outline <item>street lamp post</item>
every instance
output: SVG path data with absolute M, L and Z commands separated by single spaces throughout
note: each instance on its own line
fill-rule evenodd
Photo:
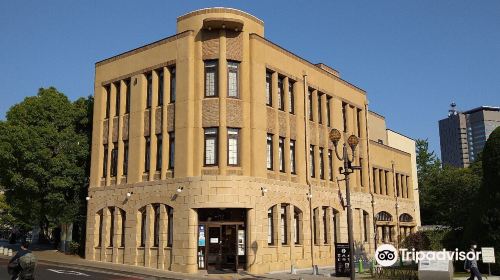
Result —
M 353 228 L 352 208 L 351 207 L 350 196 L 349 177 L 351 173 L 358 169 L 361 169 L 361 166 L 353 166 L 352 163 L 354 160 L 355 153 L 355 149 L 359 142 L 359 138 L 354 135 L 348 136 L 347 143 L 352 151 L 351 156 L 349 156 L 348 149 L 346 143 L 343 143 L 342 156 L 339 155 L 337 146 L 339 141 L 341 138 L 341 132 L 336 129 L 332 129 L 329 134 L 329 139 L 334 143 L 336 157 L 341 161 L 343 161 L 343 167 L 339 168 L 340 173 L 344 175 L 344 178 L 346 186 L 346 195 L 348 223 L 348 240 L 350 252 L 349 260 L 350 272 L 350 280 L 355 280 L 354 253 Z

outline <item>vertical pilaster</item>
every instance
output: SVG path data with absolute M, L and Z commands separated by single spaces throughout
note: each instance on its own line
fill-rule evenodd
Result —
M 114 211 L 113 212 L 114 225 L 113 240 L 113 246 L 112 253 L 113 251 L 112 260 L 113 264 L 118 262 L 118 248 L 120 245 L 121 235 L 122 223 L 121 216 L 121 212 L 119 208 L 115 207 Z
M 171 84 L 170 83 L 171 74 L 168 67 L 163 67 L 163 83 L 164 87 L 163 96 L 164 103 L 162 107 L 162 113 L 161 130 L 163 142 L 162 147 L 162 163 L 160 176 L 161 180 L 166 179 L 166 172 L 168 168 L 168 160 L 169 156 L 168 153 L 169 137 L 167 124 L 168 122 L 167 118 L 168 118 L 167 108 L 169 103 L 171 102 L 170 97 Z
M 117 171 L 117 176 L 116 180 L 117 184 L 127 183 L 125 178 L 122 183 L 123 169 L 124 154 L 123 131 L 123 115 L 125 111 L 126 101 L 126 86 L 122 79 L 119 83 L 120 89 L 120 114 L 118 118 L 118 148 Z
M 222 28 L 219 33 L 220 37 L 219 49 L 218 72 L 218 78 L 219 112 L 219 147 L 218 151 L 219 167 L 219 171 L 221 175 L 227 175 L 227 108 L 226 104 L 227 96 L 227 69 L 226 46 L 226 31 Z
M 150 248 L 152 247 L 153 243 L 154 221 L 154 212 L 153 208 L 151 204 L 146 205 L 146 224 L 145 229 L 146 229 L 145 233 L 146 239 L 145 237 L 144 256 L 144 263 L 145 267 L 150 267 L 151 265 L 150 261 L 151 257 L 151 252 Z

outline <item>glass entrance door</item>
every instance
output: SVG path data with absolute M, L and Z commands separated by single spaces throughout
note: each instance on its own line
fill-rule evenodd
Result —
M 238 235 L 237 230 L 237 225 L 233 224 L 227 224 L 229 225 L 221 224 L 223 225 L 209 226 L 208 227 L 207 262 L 207 270 L 231 270 L 236 271 L 238 264 L 237 239 Z
M 208 229 L 208 235 L 207 254 L 206 252 L 207 260 L 207 270 L 220 270 L 221 268 L 220 264 L 221 260 L 221 245 L 220 247 L 221 239 L 221 226 L 209 226 Z

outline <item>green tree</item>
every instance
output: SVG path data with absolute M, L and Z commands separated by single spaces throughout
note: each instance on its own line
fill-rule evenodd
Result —
M 22 102 L 11 107 L 6 116 L 6 121 L 0 121 L 0 184 L 6 187 L 6 197 L 11 213 L 18 225 L 27 229 L 35 225 L 39 225 L 41 229 L 41 238 L 47 235 L 50 225 L 74 221 L 81 211 L 86 187 L 85 182 L 88 177 L 90 132 L 91 123 L 89 112 L 93 99 L 80 99 L 73 103 L 62 93 L 52 87 L 47 89 L 41 88 L 36 96 L 28 97 Z
M 490 135 L 486 143 L 482 153 L 482 166 L 483 172 L 482 183 L 475 201 L 475 210 L 471 216 L 470 221 L 466 229 L 466 241 L 470 242 L 472 240 L 478 241 L 481 246 L 494 246 L 497 254 L 497 260 L 500 259 L 500 127 L 497 127 Z M 500 274 L 500 265 L 497 264 L 494 270 Z

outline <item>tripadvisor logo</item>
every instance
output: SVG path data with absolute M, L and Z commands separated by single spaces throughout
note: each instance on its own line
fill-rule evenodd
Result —
M 398 258 L 397 259 L 398 254 L 397 250 L 393 245 L 387 244 L 381 244 L 377 249 L 375 253 L 375 258 L 378 264 L 385 267 L 391 266 L 395 264 L 396 263 Z

